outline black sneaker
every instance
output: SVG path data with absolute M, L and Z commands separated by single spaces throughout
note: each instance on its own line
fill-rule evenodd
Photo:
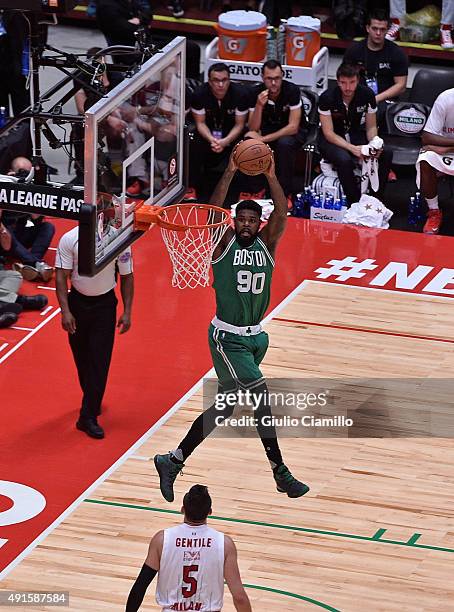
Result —
M 88 418 L 86 419 L 79 419 L 76 424 L 77 429 L 84 432 L 89 436 L 96 439 L 100 439 L 104 438 L 104 431 L 95 418 Z
M 294 477 L 286 466 L 283 464 L 274 470 L 273 474 L 277 487 L 278 492 L 287 493 L 288 497 L 293 498 L 297 498 L 303 496 L 309 491 L 309 487 L 305 484 L 299 481 Z
M 4 314 L 0 314 L 0 328 L 6 328 L 12 325 L 17 322 L 18 318 L 18 315 L 12 312 L 5 312 Z
M 23 309 L 21 305 L 15 302 L 8 302 L 0 301 L 0 314 L 13 313 L 17 315 L 21 313 Z
M 155 455 L 154 459 L 154 463 L 160 478 L 160 489 L 163 496 L 168 502 L 174 502 L 174 494 L 173 485 L 179 473 L 181 472 L 184 465 L 183 463 L 175 463 L 171 458 L 170 453 L 162 455 Z
M 48 300 L 46 296 L 41 294 L 31 296 L 19 295 L 16 300 L 17 304 L 21 305 L 24 310 L 41 310 L 48 305 Z

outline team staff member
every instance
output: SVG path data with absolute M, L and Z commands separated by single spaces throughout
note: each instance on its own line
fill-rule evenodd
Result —
M 222 165 L 226 167 L 233 147 L 244 132 L 249 108 L 249 90 L 244 86 L 235 83 L 231 83 L 228 66 L 220 62 L 211 66 L 208 72 L 208 82 L 203 84 L 192 93 L 191 108 L 197 131 L 195 139 L 191 142 L 190 169 L 191 184 L 196 190 L 200 190 L 205 181 L 204 170 Z
M 107 381 L 115 334 L 117 300 L 114 289 L 116 285 L 116 268 L 120 275 L 120 286 L 124 310 L 118 321 L 117 326 L 122 334 L 127 332 L 131 324 L 131 313 L 134 288 L 131 249 L 127 249 L 115 260 L 111 262 L 100 272 L 93 277 L 79 276 L 78 271 L 78 248 L 79 228 L 75 227 L 61 237 L 56 258 L 56 282 L 57 296 L 61 309 L 63 330 L 67 331 L 70 345 L 76 365 L 83 396 L 79 419 L 76 424 L 77 428 L 93 438 L 104 438 L 104 431 L 97 421 L 101 411 L 101 405 Z M 71 288 L 68 295 L 68 279 L 71 279 Z
M 319 146 L 321 154 L 325 160 L 333 164 L 337 171 L 343 190 L 350 205 L 358 201 L 361 195 L 360 186 L 355 178 L 354 173 L 355 164 L 362 160 L 361 145 L 368 143 L 377 133 L 376 115 L 377 107 L 375 97 L 370 88 L 359 84 L 359 69 L 357 65 L 342 63 L 336 72 L 337 86 L 321 95 L 319 101 L 319 111 L 321 126 L 321 132 L 319 138 Z M 379 175 L 380 185 L 377 195 L 378 199 L 382 199 L 391 162 L 391 155 L 385 148 L 381 155 L 379 163 Z
M 407 85 L 408 67 L 408 59 L 402 49 L 395 43 L 385 38 L 389 23 L 386 12 L 381 9 L 377 9 L 369 14 L 366 27 L 367 33 L 367 38 L 361 41 L 353 43 L 344 56 L 344 62 L 359 64 L 362 68 L 363 76 L 362 84 L 368 85 L 374 93 L 378 107 L 378 124 L 380 124 L 386 110 L 387 100 L 394 100 L 404 93 Z
M 253 88 L 248 125 L 250 130 L 245 136 L 259 139 L 268 144 L 274 150 L 276 163 L 277 175 L 286 196 L 290 195 L 293 190 L 293 177 L 295 173 L 296 153 L 304 142 L 306 135 L 307 120 L 305 114 L 302 110 L 301 95 L 299 87 L 283 78 L 284 74 L 281 64 L 276 60 L 269 60 L 262 65 L 262 83 Z
M 163 611 L 178 610 L 204 610 L 208 612 L 219 612 L 223 605 L 224 577 L 232 596 L 236 612 L 251 612 L 250 602 L 242 584 L 238 566 L 236 548 L 232 538 L 207 526 L 207 517 L 212 513 L 211 500 L 207 487 L 195 484 L 184 496 L 181 511 L 184 515 L 184 522 L 180 525 L 157 532 L 151 540 L 146 560 L 130 592 L 126 606 L 126 612 L 138 612 L 147 588 L 158 572 L 156 599 Z

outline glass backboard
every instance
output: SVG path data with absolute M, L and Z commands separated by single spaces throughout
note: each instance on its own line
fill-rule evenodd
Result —
M 185 62 L 185 37 L 177 37 L 145 63 L 136 74 L 124 80 L 86 112 L 84 154 L 85 171 L 84 192 L 85 207 L 80 226 L 79 257 L 79 273 L 94 275 L 144 232 L 134 231 L 134 210 L 144 202 L 162 206 L 179 201 L 184 191 L 183 181 Z

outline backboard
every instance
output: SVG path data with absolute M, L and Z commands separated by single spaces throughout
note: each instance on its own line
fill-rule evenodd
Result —
M 152 57 L 132 76 L 124 80 L 85 113 L 84 174 L 84 200 L 86 204 L 81 212 L 79 235 L 79 273 L 92 276 L 144 233 L 134 230 L 134 210 L 143 202 L 163 206 L 179 201 L 184 191 L 183 180 L 185 64 L 185 37 L 177 37 Z

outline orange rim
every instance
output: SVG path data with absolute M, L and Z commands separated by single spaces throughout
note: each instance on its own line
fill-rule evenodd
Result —
M 189 229 L 213 229 L 229 223 L 230 219 L 229 211 L 214 205 L 204 204 L 189 203 L 187 204 L 177 204 L 164 207 L 156 207 L 155 215 L 155 221 L 159 226 L 169 230 L 180 231 L 186 231 Z M 177 210 L 195 208 L 218 212 L 224 215 L 224 219 L 218 222 L 209 224 L 181 224 L 172 222 L 165 219 L 160 216 L 171 210 Z

